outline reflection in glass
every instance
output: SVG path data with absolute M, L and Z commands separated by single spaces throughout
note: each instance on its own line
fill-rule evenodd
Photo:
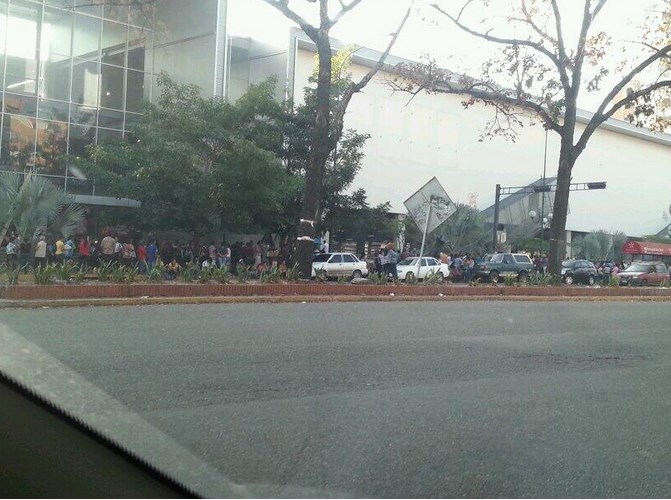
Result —
M 102 64 L 102 71 L 100 101 L 100 106 L 115 109 L 123 109 L 124 72 L 123 68 Z
M 65 102 L 42 99 L 40 100 L 38 114 L 39 119 L 44 120 L 58 121 L 67 122 L 69 115 L 69 105 Z
M 96 129 L 93 127 L 86 127 L 74 125 L 70 125 L 70 130 L 68 142 L 68 154 L 75 157 L 81 157 L 86 156 L 86 146 L 94 143 Z
M 96 5 L 92 0 L 75 0 L 75 8 L 76 12 L 84 14 L 92 15 L 100 17 L 102 14 L 102 7 L 100 4 Z M 70 0 L 71 5 L 73 0 Z
M 71 53 L 72 31 L 73 20 L 74 16 L 71 12 L 45 7 L 40 42 L 40 50 L 42 59 L 46 59 L 48 54 L 60 55 L 63 58 L 70 57 Z M 51 56 L 51 59 L 62 59 Z
M 95 127 L 97 119 L 97 108 L 95 107 L 83 105 L 76 105 L 74 104 L 70 106 L 70 122 L 73 123 L 94 127 Z
M 55 54 L 43 54 L 49 58 L 45 60 L 41 60 L 41 73 L 39 93 L 40 97 L 68 101 L 70 94 L 71 59 Z
M 145 74 L 141 72 L 137 71 L 128 70 L 127 75 L 126 104 L 126 110 L 132 112 L 138 113 L 142 111 L 143 100 L 145 97 Z
M 75 15 L 74 26 L 73 49 L 73 55 L 82 59 L 95 60 L 99 60 L 101 20 L 83 15 Z
M 141 122 L 142 116 L 141 114 L 130 113 L 126 113 L 125 118 L 125 127 L 124 127 L 127 131 L 129 130 L 133 130 L 135 126 Z
M 35 166 L 46 173 L 57 175 L 64 175 L 65 171 L 65 155 L 67 151 L 67 134 L 68 128 L 66 123 L 41 120 L 37 120 L 37 140 L 36 149 Z
M 103 12 L 104 12 L 103 16 L 107 19 L 115 20 L 126 24 L 128 20 L 129 8 L 129 2 L 117 3 L 109 2 L 104 5 Z
M 42 8 L 38 5 L 20 0 L 15 0 L 10 6 L 7 25 L 6 46 L 7 59 L 6 64 L 6 78 L 5 89 L 15 92 L 36 93 L 38 41 L 37 30 Z
M 98 144 L 109 142 L 118 142 L 123 140 L 123 132 L 116 130 L 111 130 L 102 128 L 98 128 Z
M 37 99 L 31 96 L 11 94 L 12 93 L 5 93 L 4 106 L 5 112 L 19 115 L 23 115 L 35 118 L 37 105 Z
M 106 109 L 101 108 L 98 113 L 98 126 L 103 127 L 117 129 L 123 129 L 123 112 Z
M 99 64 L 95 62 L 74 60 L 73 65 L 72 90 L 72 102 L 92 106 L 98 106 L 98 90 L 100 78 L 100 71 Z
M 120 65 L 124 66 L 124 55 L 126 48 L 126 43 L 128 35 L 128 29 L 126 25 L 121 24 L 109 21 L 104 21 L 103 23 L 102 46 L 103 58 L 109 58 L 114 55 L 117 55 L 116 59 L 120 61 Z
M 2 82 L 4 82 L 5 52 L 6 31 L 7 29 L 6 23 L 7 21 L 7 11 L 8 5 L 7 0 L 0 0 L 0 87 L 2 86 Z
M 31 168 L 34 164 L 34 160 L 36 129 L 36 119 L 27 117 L 5 114 L 4 117 L 2 139 L 2 159 L 3 167 L 13 170 L 23 170 L 27 168 Z
M 130 69 L 141 70 L 149 69 L 150 61 L 146 60 L 150 57 L 153 37 L 153 33 L 151 31 L 136 27 L 130 26 L 129 31 L 128 66 Z

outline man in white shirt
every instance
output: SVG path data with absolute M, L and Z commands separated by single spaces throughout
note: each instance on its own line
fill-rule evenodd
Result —
M 34 256 L 34 265 L 36 268 L 46 265 L 47 246 L 46 241 L 44 236 L 40 236 L 39 240 L 36 245 L 36 248 Z

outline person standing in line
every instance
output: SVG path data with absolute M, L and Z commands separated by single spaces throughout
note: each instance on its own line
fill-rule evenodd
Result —
M 122 245 L 121 256 L 123 264 L 128 267 L 134 267 L 135 262 L 136 254 L 135 248 L 132 241 L 128 240 Z
M 36 268 L 45 266 L 47 262 L 47 246 L 45 236 L 41 235 L 36 245 L 34 257 L 34 267 Z
M 399 258 L 399 254 L 395 250 L 394 245 L 391 241 L 387 245 L 388 255 L 387 253 L 389 273 L 392 275 L 392 280 L 398 280 L 397 265 Z
M 217 249 L 214 242 L 215 241 L 211 241 L 209 246 L 208 247 L 208 256 L 210 260 L 210 261 L 213 265 L 218 267 L 218 260 Z
M 65 248 L 65 244 L 62 237 L 58 237 L 56 243 L 55 258 L 55 262 L 58 264 L 63 264 L 66 251 Z
M 87 268 L 90 262 L 91 251 L 91 247 L 89 237 L 87 236 L 82 238 L 78 246 L 78 250 L 80 267 Z
M 100 244 L 101 249 L 102 259 L 105 262 L 109 262 L 113 261 L 115 248 L 117 242 L 112 236 L 108 234 L 102 240 Z
M 386 244 L 381 247 L 380 254 L 380 262 L 382 270 L 382 276 L 387 279 L 390 271 L 389 266 L 389 252 Z
M 10 238 L 5 248 L 7 265 L 9 269 L 13 269 L 17 266 L 18 262 L 18 258 L 17 254 L 18 250 L 18 244 L 16 238 Z
M 68 238 L 65 242 L 65 251 L 64 260 L 69 261 L 73 259 L 75 254 L 75 245 L 72 239 L 73 238 Z
M 147 254 L 147 265 L 149 272 L 153 269 L 156 263 L 158 256 L 158 248 L 155 240 L 152 240 L 148 246 L 146 250 Z

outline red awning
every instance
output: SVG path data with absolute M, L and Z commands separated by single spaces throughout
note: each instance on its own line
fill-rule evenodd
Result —
M 628 254 L 649 255 L 664 256 L 671 257 L 671 244 L 666 244 L 647 242 L 630 241 L 625 243 L 622 249 L 623 253 Z

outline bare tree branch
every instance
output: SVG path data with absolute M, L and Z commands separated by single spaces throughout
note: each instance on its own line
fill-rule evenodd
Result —
M 656 90 L 663 88 L 671 88 L 671 80 L 662 80 L 648 86 L 635 92 L 631 92 L 625 97 L 616 102 L 608 111 L 595 113 L 580 138 L 575 148 L 576 156 L 580 154 L 585 148 L 589 139 L 599 126 L 612 117 L 614 113 L 627 104 L 635 102 L 639 98 L 648 95 Z
M 318 30 L 288 6 L 288 0 L 262 0 L 275 8 L 288 18 L 293 21 L 317 44 L 318 39 Z
M 570 90 L 570 86 L 567 69 L 569 65 L 569 58 L 567 57 L 561 22 L 561 15 L 556 0 L 552 0 L 551 2 L 555 23 L 557 35 L 557 48 L 559 56 L 559 62 L 558 66 L 560 78 L 565 91 L 567 94 Z
M 345 112 L 350 101 L 354 94 L 360 92 L 383 66 L 387 57 L 388 56 L 410 15 L 413 5 L 413 1 L 411 1 L 398 27 L 392 36 L 384 52 L 377 62 L 359 82 L 352 82 L 343 94 L 338 108 L 334 114 L 334 123 L 336 126 L 336 132 L 331 140 L 337 142 L 342 132 Z
M 529 10 L 527 4 L 527 0 L 521 0 L 521 8 L 524 18 L 512 18 L 528 24 L 542 39 L 547 41 L 556 47 L 558 44 L 558 40 L 552 37 L 545 31 L 534 21 L 530 11 Z
M 352 0 L 349 4 L 345 4 L 343 0 L 338 0 L 341 6 L 341 10 L 336 14 L 330 22 L 331 26 L 335 25 L 343 16 L 353 9 L 363 1 L 361 0 Z
M 563 81 L 564 68 L 560 60 L 556 55 L 541 44 L 527 40 L 522 39 L 497 37 L 489 34 L 477 31 L 463 24 L 459 19 L 450 14 L 434 3 L 431 6 L 449 19 L 458 27 L 463 31 L 473 36 L 492 42 L 505 45 L 520 46 L 525 46 L 533 49 L 549 58 L 557 68 Z

